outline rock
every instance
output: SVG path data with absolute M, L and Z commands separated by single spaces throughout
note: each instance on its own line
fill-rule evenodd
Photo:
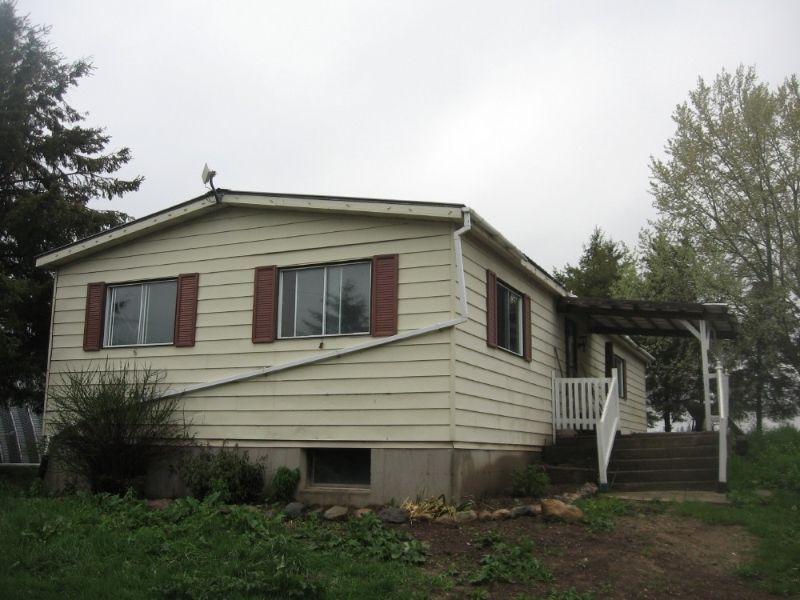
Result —
M 441 515 L 434 520 L 434 523 L 453 526 L 457 525 L 455 518 L 451 515 L 447 513 Z
M 598 487 L 595 483 L 587 482 L 579 489 L 578 494 L 581 498 L 585 498 L 595 496 L 598 492 Z
M 515 518 L 527 516 L 537 516 L 533 505 L 521 505 L 523 506 L 518 506 L 511 509 L 511 517 Z
M 333 521 L 339 521 L 344 520 L 347 516 L 349 512 L 349 508 L 345 506 L 338 505 L 331 507 L 324 512 L 323 516 L 326 520 Z
M 146 501 L 148 508 L 155 510 L 163 510 L 167 508 L 174 500 L 167 498 L 162 498 L 160 499 L 155 499 Z
M 427 523 L 433 521 L 433 516 L 428 513 L 421 513 L 411 518 L 412 522 L 423 522 Z
M 560 500 L 552 499 L 546 499 L 541 502 L 543 517 L 549 520 L 559 520 L 571 523 L 580 521 L 583 517 L 583 511 L 579 508 L 570 504 L 566 504 Z
M 277 511 L 274 509 L 269 508 L 265 510 L 264 511 L 263 515 L 267 518 L 271 519 L 273 518 L 277 515 Z
M 301 517 L 306 509 L 305 505 L 299 502 L 293 502 L 288 504 L 284 507 L 283 512 L 289 519 L 295 519 Z
M 492 520 L 492 513 L 489 511 L 484 510 L 478 512 L 478 520 L 483 521 L 487 521 Z
M 476 521 L 478 517 L 476 512 L 473 510 L 457 511 L 454 516 L 455 521 L 460 524 Z
M 532 516 L 540 516 L 542 513 L 542 507 L 541 503 L 538 503 L 530 505 L 532 513 Z
M 372 509 L 368 508 L 359 508 L 354 511 L 353 516 L 356 518 L 360 518 L 368 514 L 372 514 L 373 513 Z
M 554 498 L 557 500 L 561 501 L 566 504 L 571 504 L 577 500 L 578 500 L 582 497 L 577 493 L 563 493 L 565 494 L 556 495 Z
M 511 511 L 507 509 L 498 509 L 493 512 L 491 516 L 492 520 L 505 520 L 511 518 Z
M 401 524 L 407 522 L 409 518 L 409 513 L 407 510 L 397 507 L 390 507 L 392 506 L 383 508 L 378 514 L 378 516 L 383 522 L 390 523 Z
M 774 495 L 772 491 L 767 489 L 758 489 L 753 493 L 760 498 L 764 499 L 768 499 L 772 497 Z

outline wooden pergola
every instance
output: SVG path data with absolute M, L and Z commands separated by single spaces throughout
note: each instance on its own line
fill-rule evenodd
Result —
M 697 303 L 663 302 L 640 300 L 563 297 L 558 300 L 557 309 L 559 313 L 583 317 L 591 333 L 619 335 L 650 336 L 695 337 L 700 343 L 705 413 L 705 429 L 711 430 L 711 379 L 716 376 L 709 372 L 709 353 L 714 340 L 731 339 L 736 338 L 736 322 L 729 313 L 727 304 L 713 303 Z

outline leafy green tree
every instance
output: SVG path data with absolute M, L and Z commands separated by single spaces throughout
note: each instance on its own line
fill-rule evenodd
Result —
M 707 289 L 716 289 L 736 309 L 742 324 L 737 358 L 732 366 L 738 369 L 748 394 L 743 398 L 756 415 L 759 430 L 763 416 L 782 418 L 796 414 L 800 363 L 797 348 L 800 337 L 800 121 L 800 84 L 794 74 L 774 89 L 759 81 L 754 68 L 739 67 L 734 73 L 723 72 L 709 85 L 701 79 L 687 101 L 677 107 L 673 115 L 677 130 L 666 146 L 666 159 L 651 161 L 652 190 L 662 223 L 694 248 L 708 275 Z
M 101 197 L 112 199 L 139 188 L 142 178 L 120 179 L 113 175 L 132 158 L 129 150 L 106 151 L 110 139 L 102 129 L 82 126 L 86 116 L 67 104 L 65 96 L 93 67 L 85 60 L 67 62 L 47 41 L 47 29 L 30 23 L 27 17 L 16 15 L 14 2 L 0 2 L 0 401 L 42 403 L 52 289 L 52 275 L 35 267 L 35 255 L 125 222 L 128 218 L 121 212 L 92 210 L 87 205 L 90 199 Z
M 606 235 L 599 227 L 595 227 L 588 242 L 583 248 L 583 252 L 576 266 L 568 264 L 562 269 L 555 269 L 554 274 L 567 288 L 577 295 L 587 297 L 609 298 L 615 295 L 616 288 L 629 277 L 634 270 L 634 261 L 628 248 L 622 242 L 616 242 Z

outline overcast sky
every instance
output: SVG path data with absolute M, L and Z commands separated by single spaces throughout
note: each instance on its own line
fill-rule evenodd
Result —
M 76 109 L 89 112 L 89 123 L 106 127 L 114 146 L 129 146 L 135 156 L 123 174 L 146 176 L 141 190 L 109 205 L 137 217 L 204 193 L 200 175 L 204 161 L 217 171 L 216 185 L 233 189 L 468 203 L 546 269 L 575 260 L 595 224 L 631 245 L 654 212 L 648 192 L 649 156 L 658 155 L 674 130 L 670 115 L 701 76 L 710 80 L 721 69 L 754 63 L 763 79 L 775 84 L 800 68 L 800 1 L 641 2 L 449 2 L 400 0 L 392 2 L 219 2 L 18 0 L 18 8 L 36 23 L 52 25 L 50 39 L 67 58 L 91 57 L 97 70 L 69 96 Z

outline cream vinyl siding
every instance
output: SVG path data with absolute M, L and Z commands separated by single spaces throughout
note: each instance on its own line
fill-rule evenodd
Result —
M 157 367 L 166 373 L 165 385 L 175 388 L 201 383 L 363 342 L 368 335 L 284 340 L 256 345 L 251 342 L 254 267 L 269 265 L 286 267 L 368 259 L 377 254 L 399 253 L 399 331 L 407 331 L 454 317 L 452 289 L 452 225 L 446 222 L 286 210 L 236 207 L 223 209 L 82 258 L 59 269 L 55 302 L 50 381 L 55 384 L 61 371 L 109 360 L 111 365 L 126 362 Z M 214 442 L 226 441 L 269 445 L 343 443 L 369 445 L 418 443 L 437 445 L 450 441 L 451 365 L 450 331 L 444 331 L 280 373 L 196 392 L 184 398 L 184 407 L 199 439 Z M 99 353 L 82 351 L 86 286 L 90 282 L 114 283 L 175 276 L 199 272 L 196 346 L 187 348 L 168 346 L 102 349 Z
M 481 244 L 472 237 L 467 237 L 463 244 L 467 292 L 470 320 L 454 330 L 455 360 L 455 438 L 457 444 L 465 446 L 542 446 L 551 435 L 551 374 L 556 365 L 554 346 L 558 349 L 563 364 L 563 322 L 555 314 L 555 296 L 532 283 L 531 277 Z M 486 268 L 495 272 L 499 279 L 531 298 L 532 362 L 528 363 L 521 357 L 500 348 L 489 348 L 486 343 Z
M 592 372 L 591 376 L 600 377 L 605 375 L 605 343 L 610 340 L 613 344 L 614 353 L 626 361 L 627 383 L 627 397 L 620 400 L 620 428 L 623 433 L 632 433 L 647 432 L 646 408 L 645 377 L 645 364 L 642 358 L 636 353 L 623 341 L 615 336 L 589 335 L 589 359 Z

